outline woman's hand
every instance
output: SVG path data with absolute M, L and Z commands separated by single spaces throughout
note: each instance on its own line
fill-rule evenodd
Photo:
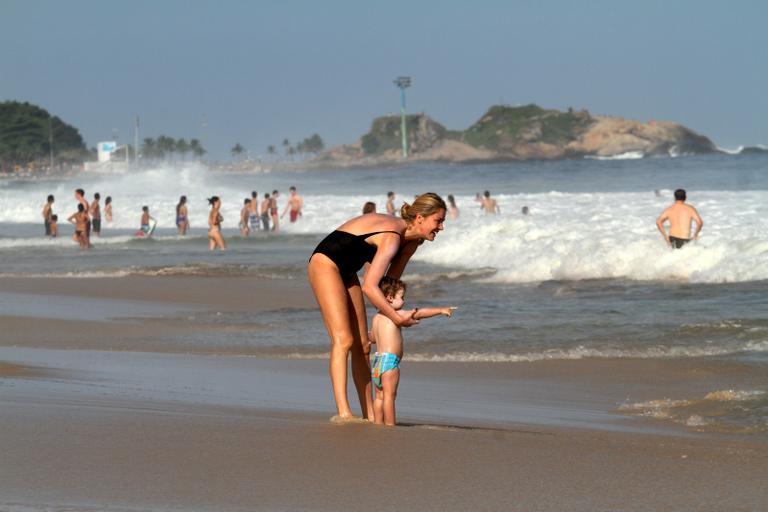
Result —
M 398 327 L 410 327 L 419 323 L 419 320 L 415 318 L 415 315 L 417 310 L 413 310 L 407 315 L 398 314 L 398 319 L 397 323 Z

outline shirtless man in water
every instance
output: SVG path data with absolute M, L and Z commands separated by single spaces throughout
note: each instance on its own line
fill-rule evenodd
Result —
M 100 195 L 98 192 L 94 194 L 94 198 L 90 205 L 89 212 L 88 212 L 91 219 L 92 225 L 92 232 L 96 237 L 100 236 L 101 226 L 101 213 L 99 201 L 100 201 Z
M 692 240 L 697 239 L 700 232 L 703 226 L 703 222 L 697 211 L 693 206 L 685 204 L 686 197 L 686 193 L 684 189 L 679 189 L 674 192 L 675 203 L 663 211 L 656 221 L 656 225 L 670 247 L 679 249 Z M 691 222 L 696 221 L 696 229 L 693 237 L 690 236 L 691 228 Z M 664 226 L 665 221 L 669 221 L 670 228 L 668 235 Z
M 290 194 L 288 201 L 285 208 L 280 217 L 282 219 L 288 211 L 290 213 L 290 222 L 293 223 L 302 215 L 303 201 L 302 197 L 298 195 L 294 186 L 291 186 L 289 189 Z
M 481 200 L 481 207 L 486 215 L 494 215 L 500 213 L 500 209 L 497 203 L 496 199 L 490 198 L 490 192 L 486 190 L 483 195 L 483 197 Z
M 259 200 L 257 191 L 252 191 L 251 196 L 251 201 L 248 206 L 249 212 L 248 218 L 251 232 L 254 232 L 260 230 Z
M 53 214 L 52 208 L 54 201 L 54 195 L 47 195 L 47 201 L 43 208 L 42 212 L 42 216 L 44 220 L 45 236 L 51 236 L 51 221 Z
M 279 195 L 279 190 L 273 190 L 270 200 L 270 216 L 272 223 L 272 231 L 277 232 L 279 231 L 279 217 L 278 212 L 279 212 L 277 199 Z

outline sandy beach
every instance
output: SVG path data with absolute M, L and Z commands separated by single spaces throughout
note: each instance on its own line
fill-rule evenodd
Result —
M 714 388 L 750 386 L 764 382 L 765 376 L 745 364 L 700 360 L 590 360 L 519 363 L 405 363 L 399 401 L 400 425 L 392 430 L 364 424 L 337 425 L 329 421 L 333 408 L 324 359 L 267 359 L 242 347 L 208 347 L 182 341 L 201 329 L 226 329 L 222 325 L 185 322 L 188 311 L 306 309 L 314 304 L 307 285 L 296 280 L 187 277 L 132 277 L 108 279 L 0 279 L 0 292 L 8 300 L 33 298 L 40 307 L 1 318 L 0 358 L 0 506 L 5 510 L 337 510 L 341 509 L 424 510 L 762 510 L 768 503 L 768 445 L 764 437 L 701 432 L 677 424 L 620 413 L 620 404 L 660 397 L 692 396 Z M 99 315 L 63 319 L 68 307 L 99 299 Z

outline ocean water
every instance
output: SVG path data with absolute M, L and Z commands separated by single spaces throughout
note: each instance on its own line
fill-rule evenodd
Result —
M 426 361 L 483 361 L 507 363 L 553 359 L 612 358 L 714 358 L 768 366 L 768 157 L 759 155 L 716 155 L 678 158 L 594 160 L 473 165 L 425 164 L 384 169 L 250 174 L 216 174 L 199 167 L 154 169 L 116 176 L 83 175 L 64 181 L 0 182 L 0 275 L 93 277 L 139 275 L 255 275 L 271 279 L 305 279 L 305 262 L 322 236 L 359 212 L 364 202 L 373 200 L 383 210 L 387 190 L 395 191 L 398 203 L 426 191 L 455 195 L 461 213 L 434 241 L 421 246 L 403 278 L 410 284 L 406 299 L 411 306 L 459 305 L 454 318 L 433 318 L 406 332 L 406 359 Z M 244 313 L 190 314 L 191 321 L 236 326 L 216 335 L 205 329 L 185 342 L 247 355 L 301 358 L 326 357 L 328 340 L 316 309 L 253 314 Z M 96 191 L 113 198 L 115 223 L 105 226 L 92 251 L 83 254 L 70 239 L 72 228 L 60 220 L 61 238 L 52 241 L 42 236 L 41 210 L 48 193 L 56 196 L 54 210 L 62 220 L 75 211 L 74 188 L 84 188 L 89 200 Z M 290 185 L 296 185 L 306 201 L 304 215 L 296 224 L 285 223 L 278 235 L 259 232 L 245 239 L 236 230 L 243 198 L 275 189 L 282 191 L 281 211 Z M 672 190 L 684 187 L 706 223 L 699 241 L 678 251 L 668 250 L 655 226 L 655 218 L 672 200 Z M 209 253 L 205 231 L 209 195 L 222 196 L 227 253 Z M 731 401 L 755 405 L 750 421 L 735 420 L 755 431 L 768 430 L 763 394 L 766 389 L 735 390 Z M 186 238 L 177 237 L 173 226 L 175 205 L 180 195 L 188 196 L 192 230 Z M 158 220 L 156 235 L 150 240 L 133 238 L 144 204 Z M 501 216 L 483 216 L 473 197 L 489 189 L 500 204 Z M 655 404 L 628 404 L 626 412 L 649 415 Z M 664 410 L 672 418 L 689 405 L 672 404 Z M 264 326 L 281 328 L 280 338 L 265 334 Z M 725 402 L 698 397 L 704 404 Z M 530 208 L 530 215 L 521 215 L 522 206 Z

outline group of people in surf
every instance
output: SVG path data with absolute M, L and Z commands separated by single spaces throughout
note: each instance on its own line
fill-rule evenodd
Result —
M 250 198 L 245 198 L 239 225 L 241 235 L 246 236 L 256 231 L 271 232 L 279 232 L 279 221 L 288 213 L 291 224 L 295 222 L 303 215 L 303 199 L 297 192 L 296 187 L 290 186 L 288 202 L 280 216 L 278 205 L 279 190 L 274 190 L 265 194 L 263 200 L 259 203 L 258 193 L 253 191 Z M 76 227 L 73 238 L 82 249 L 89 249 L 91 236 L 100 236 L 102 215 L 99 192 L 95 193 L 91 202 L 87 200 L 83 189 L 76 189 L 75 194 L 78 209 L 66 219 Z M 226 245 L 223 238 L 221 228 L 223 217 L 220 212 L 221 200 L 218 196 L 213 196 L 207 200 L 211 208 L 208 218 L 208 229 L 209 248 L 224 250 Z M 54 238 L 58 236 L 58 217 L 52 209 L 56 198 L 49 194 L 42 210 L 42 215 L 44 222 L 45 236 Z M 184 236 L 190 227 L 187 197 L 182 195 L 176 206 L 175 222 L 179 236 Z M 143 237 L 151 235 L 157 222 L 150 214 L 149 205 L 141 208 L 140 227 L 134 235 Z M 104 218 L 107 223 L 113 222 L 112 197 L 106 197 L 104 204 Z
M 72 239 L 78 243 L 81 249 L 89 249 L 91 236 L 100 236 L 101 230 L 102 211 L 100 202 L 101 196 L 98 192 L 94 194 L 91 203 L 86 200 L 84 189 L 76 189 L 74 195 L 77 205 L 77 210 L 66 219 L 76 228 Z M 45 235 L 53 238 L 58 237 L 58 215 L 53 212 L 53 207 L 55 200 L 54 194 L 48 196 L 42 210 L 42 215 L 44 222 Z M 104 219 L 108 222 L 112 222 L 112 198 L 107 196 L 104 203 Z
M 295 186 L 290 186 L 289 191 L 289 196 L 283 212 L 279 214 L 278 198 L 280 194 L 278 190 L 273 190 L 271 194 L 266 192 L 260 202 L 258 191 L 251 191 L 251 198 L 245 198 L 240 213 L 238 226 L 241 236 L 246 237 L 259 231 L 279 233 L 280 220 L 288 213 L 290 223 L 295 223 L 303 214 L 304 200 L 298 193 Z M 210 250 L 220 249 L 225 250 L 226 246 L 221 229 L 223 217 L 220 212 L 221 204 L 221 197 L 213 196 L 207 200 L 211 208 L 208 218 L 209 229 L 208 234 Z
M 448 201 L 446 214 L 448 219 L 453 220 L 457 219 L 459 215 L 459 209 L 456 204 L 454 196 L 449 194 L 447 197 Z M 396 210 L 394 202 L 396 198 L 395 192 L 389 191 L 387 194 L 387 199 L 385 207 L 386 213 L 389 215 L 396 216 L 399 214 Z M 371 201 L 368 201 L 364 203 L 362 210 L 362 214 L 377 213 L 377 207 L 375 202 Z M 495 198 L 494 200 L 493 199 L 495 205 Z
M 439 195 L 430 192 L 417 196 L 411 204 L 403 203 L 398 216 L 394 215 L 394 193 L 389 194 L 386 213 L 376 213 L 375 204 L 367 202 L 362 214 L 345 222 L 321 241 L 312 253 L 308 265 L 308 278 L 330 339 L 329 373 L 337 412 L 334 421 L 372 421 L 377 424 L 396 425 L 395 401 L 400 379 L 400 363 L 403 356 L 402 329 L 418 325 L 421 319 L 441 315 L 451 317 L 455 307 L 422 308 L 404 309 L 406 285 L 400 279 L 410 259 L 424 241 L 434 241 L 438 233 L 443 230 L 446 218 L 458 218 L 458 209 L 450 195 L 448 205 Z M 656 223 L 669 247 L 678 249 L 698 237 L 704 223 L 694 207 L 685 203 L 687 195 L 682 188 L 674 192 L 675 202 L 658 217 Z M 348 365 L 350 359 L 353 380 L 363 418 L 354 417 L 347 395 Z M 487 214 L 499 214 L 500 208 L 487 191 L 476 199 Z M 377 309 L 369 332 L 365 299 Z M 362 283 L 357 273 L 364 267 Z M 371 347 L 375 343 L 376 351 L 371 355 Z M 691 237 L 693 223 L 697 229 Z M 666 222 L 670 227 L 668 233 L 665 227 Z

